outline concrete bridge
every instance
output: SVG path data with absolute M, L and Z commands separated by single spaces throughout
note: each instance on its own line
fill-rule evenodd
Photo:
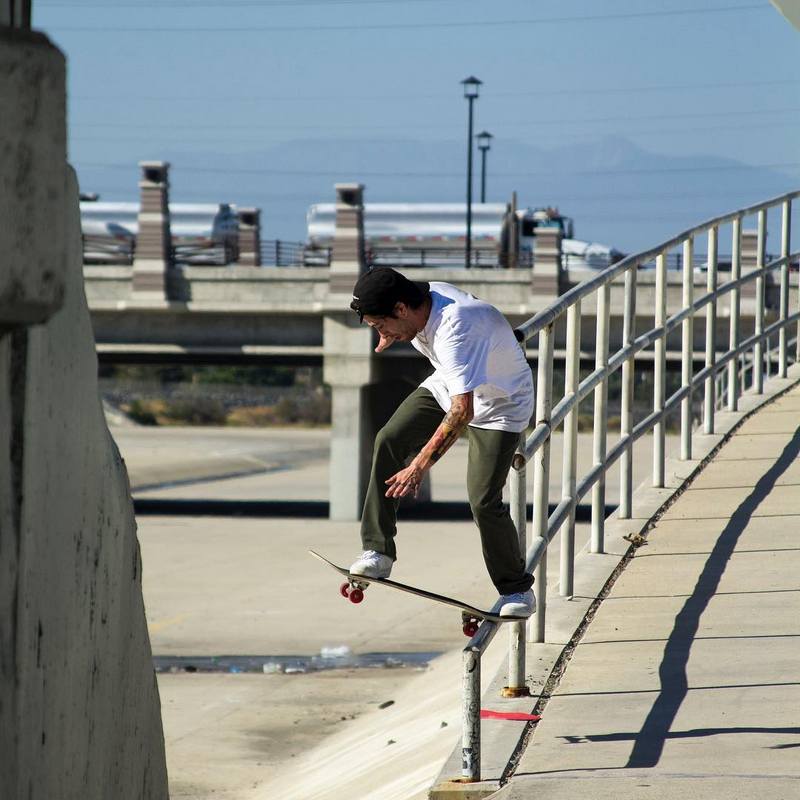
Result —
M 85 287 L 100 359 L 118 362 L 242 362 L 322 365 L 333 394 L 333 433 L 331 518 L 356 520 L 361 512 L 373 437 L 398 403 L 429 372 L 429 364 L 408 345 L 397 345 L 379 358 L 374 355 L 375 333 L 358 323 L 349 308 L 353 283 L 366 268 L 363 228 L 363 186 L 356 184 L 337 185 L 337 216 L 331 267 L 260 268 L 251 264 L 226 267 L 176 266 L 169 261 L 168 164 L 159 161 L 142 163 L 139 239 L 133 266 L 84 266 Z M 533 267 L 513 269 L 412 269 L 415 279 L 448 281 L 496 305 L 515 327 L 552 303 L 558 296 L 594 273 L 562 269 L 559 229 L 542 229 Z M 652 328 L 656 303 L 655 271 L 640 270 L 634 328 Z M 609 341 L 613 350 L 621 346 L 624 330 L 624 278 L 611 284 Z M 683 275 L 672 269 L 667 274 L 667 315 L 683 309 Z M 744 287 L 740 300 L 742 333 L 749 336 L 755 323 L 755 283 Z M 757 237 L 742 233 L 742 273 L 755 268 Z M 588 364 L 594 359 L 595 324 L 583 325 L 582 360 Z M 728 327 L 729 297 L 717 304 L 717 323 L 721 342 Z M 566 326 L 559 323 L 554 333 L 554 358 L 562 360 L 566 345 Z M 678 364 L 680 357 L 680 330 L 668 339 L 667 360 Z M 693 279 L 699 292 L 706 285 L 706 274 L 696 270 Z M 767 306 L 777 306 L 777 295 L 768 287 Z M 696 341 L 702 341 L 703 321 L 698 319 Z M 588 307 L 583 313 L 587 323 L 592 322 L 594 311 Z M 653 351 L 638 354 L 639 360 L 653 360 Z M 245 261 L 258 244 L 243 248 Z M 699 349 L 695 355 L 700 362 L 705 352 Z M 796 279 L 789 290 L 796 296 Z

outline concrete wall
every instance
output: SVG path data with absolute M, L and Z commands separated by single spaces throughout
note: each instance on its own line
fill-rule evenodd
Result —
M 328 294 L 331 274 L 329 268 L 309 267 L 258 268 L 237 266 L 221 267 L 184 267 L 175 268 L 183 288 L 179 299 L 197 309 L 213 307 L 236 310 L 232 307 L 257 308 L 262 314 L 314 310 L 321 315 Z M 414 279 L 451 282 L 511 313 L 532 314 L 547 304 L 531 295 L 531 270 L 481 270 L 413 268 L 404 272 Z M 138 305 L 132 294 L 132 267 L 85 265 L 84 270 L 87 296 L 92 310 L 135 314 Z M 349 313 L 350 292 L 356 279 L 349 275 L 342 288 L 348 300 L 342 310 Z M 181 303 L 172 303 L 177 309 Z M 547 302 L 556 298 L 554 293 Z
M 0 132 L 0 316 L 0 796 L 33 800 L 133 800 L 168 797 L 159 700 L 143 607 L 140 556 L 125 467 L 106 426 L 98 396 L 95 347 L 83 286 L 77 180 L 65 160 L 65 64 L 62 54 L 41 35 L 0 30 L 0 103 L 4 117 Z

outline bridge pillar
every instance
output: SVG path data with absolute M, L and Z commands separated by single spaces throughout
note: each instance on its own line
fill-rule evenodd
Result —
M 758 264 L 758 230 L 743 230 L 741 236 L 741 260 L 742 276 L 755 270 Z M 752 280 L 742 286 L 740 296 L 744 304 L 743 311 L 749 315 L 755 315 L 755 305 L 757 301 L 756 282 Z M 774 273 L 769 273 L 765 276 L 764 283 L 765 301 L 768 308 L 778 308 L 778 288 L 775 282 Z
M 561 229 L 554 227 L 538 227 L 536 230 L 531 292 L 535 295 L 546 295 L 552 300 L 560 294 L 562 267 Z
M 758 235 L 757 230 L 743 230 L 741 236 L 741 265 L 743 270 L 747 269 L 751 270 L 755 268 L 757 264 L 757 257 Z
M 323 324 L 324 338 L 324 356 L 323 379 L 332 389 L 330 475 L 329 482 L 330 518 L 336 520 L 358 520 L 361 513 L 366 489 L 375 432 L 371 423 L 371 397 L 374 393 L 374 387 L 370 385 L 374 379 L 371 329 L 359 325 L 358 318 L 351 312 L 338 314 L 332 311 L 325 315 Z
M 239 265 L 261 266 L 261 248 L 260 209 L 256 208 L 239 208 L 238 213 L 239 255 L 238 261 Z
M 370 417 L 370 386 L 374 381 L 373 330 L 360 324 L 358 318 L 349 308 L 354 284 L 366 268 L 363 227 L 363 184 L 336 184 L 336 223 L 323 328 L 323 379 L 332 388 L 332 416 L 330 472 L 330 518 L 338 520 L 356 520 L 360 517 L 368 478 L 374 432 Z
M 139 162 L 142 173 L 140 183 L 140 205 L 138 219 L 138 230 L 132 277 L 132 298 L 137 301 L 164 303 L 170 299 L 169 273 L 172 265 L 172 253 L 169 210 L 168 206 L 169 198 L 169 162 Z

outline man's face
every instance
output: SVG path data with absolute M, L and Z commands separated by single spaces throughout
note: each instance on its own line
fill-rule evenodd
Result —
M 418 332 L 416 324 L 412 321 L 408 306 L 403 303 L 397 303 L 394 310 L 396 316 L 380 316 L 364 315 L 363 321 L 378 332 L 380 339 L 374 352 L 380 352 L 386 349 L 396 341 L 411 341 Z

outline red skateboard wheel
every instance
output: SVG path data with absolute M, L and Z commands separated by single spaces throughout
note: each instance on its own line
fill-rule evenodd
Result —
M 340 593 L 344 598 L 348 598 L 350 593 L 350 584 L 346 582 L 340 585 Z
M 479 627 L 477 623 L 473 622 L 468 622 L 463 627 L 463 631 L 465 635 L 471 638 L 477 633 Z
M 353 603 L 360 603 L 364 598 L 364 591 L 358 588 L 353 588 L 349 594 L 349 600 Z

